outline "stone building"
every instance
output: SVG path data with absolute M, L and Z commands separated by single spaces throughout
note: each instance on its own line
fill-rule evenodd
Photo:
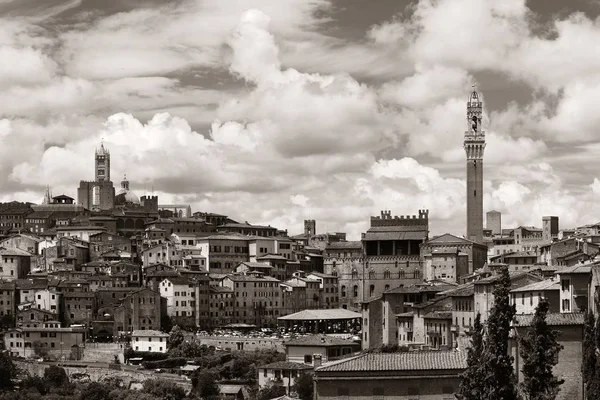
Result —
M 280 311 L 282 307 L 279 283 L 277 279 L 270 277 L 264 277 L 260 274 L 256 273 L 246 273 L 246 274 L 227 275 L 222 281 L 222 285 L 233 290 L 233 298 L 235 298 L 234 319 L 239 323 L 252 324 L 261 327 L 269 326 L 274 327 L 277 322 L 277 318 L 281 315 Z
M 364 257 L 363 250 L 363 243 L 360 241 L 348 241 L 344 242 L 335 242 L 328 244 L 325 250 L 324 267 L 324 273 L 338 278 L 338 292 L 340 307 L 344 309 L 349 309 L 355 311 L 360 311 L 360 302 L 362 301 L 363 285 L 362 277 Z
M 13 281 L 17 279 L 21 279 L 26 278 L 30 271 L 31 265 L 31 254 L 23 250 L 15 248 L 6 248 L 0 247 L 0 279 L 8 281 Z
M 442 252 L 440 256 L 445 258 L 445 261 L 438 263 L 432 263 L 432 265 L 446 265 L 455 267 L 452 273 L 452 268 L 448 268 L 446 275 L 454 275 L 454 282 L 458 282 L 458 278 L 463 275 L 469 274 L 485 265 L 487 258 L 487 246 L 465 239 L 447 233 L 433 238 L 422 244 L 421 251 L 423 258 L 427 255 L 431 257 Z M 466 254 L 468 262 L 468 270 L 459 270 L 455 268 L 460 266 L 460 253 Z M 450 256 L 454 258 L 454 262 L 449 261 Z M 434 276 L 433 271 L 430 275 Z
M 420 247 L 428 238 L 429 229 L 428 220 L 428 210 L 419 210 L 419 216 L 392 216 L 390 211 L 382 211 L 381 216 L 371 218 L 371 226 L 362 238 L 364 253 L 364 265 L 361 271 L 355 271 L 363 281 L 362 299 L 366 300 L 380 295 L 385 291 L 402 285 L 406 286 L 417 283 L 422 282 L 422 260 L 420 254 Z

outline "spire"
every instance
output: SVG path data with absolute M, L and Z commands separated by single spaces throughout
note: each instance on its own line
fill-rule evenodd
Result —
M 122 182 L 121 180 L 121 185 L 122 189 L 127 190 L 129 190 L 129 180 L 128 182 L 127 178 L 125 173 L 123 180 Z
M 52 199 L 50 191 L 49 184 L 46 189 L 43 201 L 43 205 L 48 205 L 52 203 Z

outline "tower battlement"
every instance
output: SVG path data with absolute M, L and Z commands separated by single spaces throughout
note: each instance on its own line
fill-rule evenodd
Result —
M 391 210 L 382 210 L 380 216 L 371 216 L 371 227 L 380 226 L 385 226 L 420 225 L 424 225 L 428 224 L 428 218 L 429 210 L 425 209 L 420 209 L 418 215 L 402 215 L 396 216 L 392 215 Z

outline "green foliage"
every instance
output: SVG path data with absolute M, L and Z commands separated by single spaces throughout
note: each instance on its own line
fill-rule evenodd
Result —
M 516 387 L 516 378 L 513 367 L 513 358 L 508 352 L 508 344 L 512 321 L 516 312 L 515 306 L 510 304 L 509 294 L 511 283 L 508 268 L 506 267 L 501 270 L 499 282 L 495 285 L 493 293 L 494 297 L 494 303 L 487 321 L 487 333 L 484 346 L 485 350 L 482 360 L 484 367 L 483 379 L 485 383 L 483 397 L 487 400 L 513 400 L 518 398 Z
M 529 400 L 554 400 L 556 397 L 564 380 L 559 380 L 553 373 L 553 367 L 558 363 L 558 355 L 562 347 L 557 341 L 558 332 L 551 330 L 546 322 L 546 318 L 549 308 L 549 304 L 547 300 L 543 299 L 536 308 L 531 329 L 519 340 L 521 357 L 523 360 L 523 378 L 522 389 Z
M 44 379 L 47 385 L 51 386 L 56 388 L 65 386 L 69 383 L 69 379 L 64 368 L 53 365 L 48 367 L 44 371 Z
M 45 357 L 49 354 L 47 349 L 42 342 L 38 340 L 33 342 L 32 345 L 33 351 L 34 349 L 34 354 L 38 357 Z
M 143 391 L 151 395 L 163 400 L 182 400 L 186 395 L 185 391 L 182 387 L 171 381 L 161 379 L 155 380 L 148 380 L 144 381 L 143 386 Z
M 216 380 L 216 375 L 213 371 L 209 370 L 200 370 L 192 375 L 192 384 L 194 392 L 202 398 L 205 399 L 213 398 L 219 396 L 220 390 Z
M 130 350 L 126 350 L 124 355 L 127 360 L 131 358 L 143 358 L 144 361 L 155 361 L 164 360 L 170 357 L 166 353 L 152 352 L 145 352 Z
M 471 343 L 467 351 L 467 369 L 461 375 L 461 382 L 459 387 L 459 391 L 456 397 L 461 400 L 478 400 L 482 399 L 484 388 L 482 377 L 483 376 L 482 363 L 482 359 L 484 351 L 483 340 L 483 326 L 481 323 L 481 314 L 477 312 L 472 331 L 467 335 L 470 337 Z
M 172 330 L 173 326 L 173 324 L 171 318 L 167 315 L 163 315 L 161 318 L 161 330 L 164 332 L 169 332 Z
M 193 341 L 182 342 L 179 346 L 175 347 L 170 347 L 169 354 L 170 357 L 180 357 L 191 358 L 202 357 L 211 354 L 215 353 L 214 347 L 212 349 L 205 345 L 201 345 L 198 341 L 193 340 Z
M 177 358 L 169 358 L 164 360 L 150 361 L 146 361 L 142 362 L 142 366 L 147 369 L 165 368 L 169 369 L 178 367 L 186 365 L 186 358 L 179 357 Z
M 111 400 L 110 394 L 111 392 L 111 387 L 105 384 L 97 382 L 92 382 L 84 386 L 79 395 L 79 400 Z
M 296 392 L 300 400 L 312 400 L 313 398 L 314 382 L 312 373 L 301 372 L 297 379 L 296 379 L 294 384 L 292 388 L 292 391 Z
M 44 395 L 48 392 L 48 386 L 45 380 L 38 376 L 34 375 L 32 376 L 28 376 L 23 379 L 20 386 L 23 390 L 30 391 L 37 391 L 39 394 Z
M 589 393 L 589 386 L 593 384 L 593 379 L 595 375 L 596 355 L 595 332 L 595 316 L 591 311 L 587 311 L 585 318 L 584 330 L 583 351 L 582 363 L 583 379 L 587 390 Z
M 286 394 L 286 387 L 279 385 L 268 385 L 259 391 L 256 397 L 257 400 L 270 400 L 275 398 L 280 397 Z
M 168 340 L 168 348 L 170 349 L 179 347 L 184 341 L 185 338 L 183 332 L 179 326 L 175 326 L 171 329 L 170 334 Z
M 7 352 L 0 352 L 0 393 L 4 390 L 10 389 L 13 385 L 13 381 L 16 377 L 17 373 L 17 368 L 16 368 Z

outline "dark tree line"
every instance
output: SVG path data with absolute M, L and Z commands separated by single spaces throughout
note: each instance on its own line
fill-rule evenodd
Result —
M 557 341 L 557 333 L 548 326 L 546 319 L 549 308 L 548 300 L 541 300 L 536 309 L 530 329 L 521 337 L 516 338 L 523 365 L 522 370 L 523 381 L 518 385 L 513 363 L 514 359 L 509 352 L 509 340 L 511 336 L 511 328 L 515 313 L 515 306 L 510 304 L 510 277 L 507 267 L 502 272 L 493 292 L 494 304 L 485 325 L 481 323 L 481 315 L 477 314 L 473 328 L 470 333 L 471 345 L 467 351 L 467 368 L 461 376 L 462 380 L 456 397 L 461 400 L 555 400 L 562 383 L 553 373 L 553 368 L 557 362 L 559 352 L 562 348 Z

